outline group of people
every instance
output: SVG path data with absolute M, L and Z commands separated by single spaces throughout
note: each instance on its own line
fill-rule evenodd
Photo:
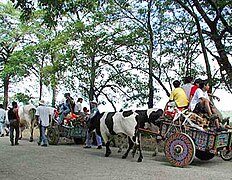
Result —
M 171 93 L 169 100 L 165 107 L 164 112 L 168 109 L 168 104 L 173 101 L 178 108 L 187 108 L 191 111 L 196 113 L 200 113 L 207 114 L 208 119 L 215 123 L 216 128 L 215 130 L 219 132 L 226 129 L 222 127 L 221 122 L 222 119 L 219 118 L 218 111 L 212 102 L 209 97 L 216 98 L 217 100 L 221 100 L 219 98 L 209 93 L 209 84 L 208 80 L 197 79 L 192 83 L 193 79 L 190 77 L 186 77 L 184 81 L 183 87 L 178 79 L 173 82 L 174 89 Z M 58 124 L 62 125 L 65 117 L 71 112 L 77 115 L 84 115 L 90 118 L 94 116 L 98 111 L 98 104 L 95 102 L 90 102 L 90 115 L 88 110 L 86 107 L 82 108 L 83 98 L 78 98 L 77 102 L 75 103 L 73 98 L 70 95 L 70 93 L 64 93 L 65 100 L 59 105 L 60 109 L 60 115 L 58 119 Z M 3 105 L 0 103 L 0 136 L 4 135 L 5 125 L 6 119 L 8 115 L 10 131 L 10 139 L 11 145 L 18 145 L 19 135 L 19 122 L 18 107 L 17 102 L 12 102 L 12 108 L 9 108 L 8 113 L 3 109 Z M 35 115 L 40 128 L 40 136 L 38 140 L 38 144 L 42 146 L 47 146 L 46 130 L 50 123 L 51 119 L 51 115 L 49 107 L 46 106 L 44 100 L 40 100 Z M 92 139 L 91 138 L 91 134 L 87 131 L 85 144 L 84 148 L 91 148 Z M 102 142 L 101 137 L 96 134 L 97 149 L 102 149 Z M 15 131 L 15 136 L 13 135 Z
M 223 130 L 227 130 L 225 128 L 221 126 L 221 119 L 219 118 L 218 111 L 209 97 L 216 98 L 217 100 L 221 100 L 218 97 L 213 95 L 209 93 L 209 88 L 210 88 L 208 80 L 196 79 L 192 85 L 192 81 L 193 81 L 192 77 L 186 77 L 184 80 L 184 84 L 181 88 L 181 83 L 178 79 L 173 82 L 174 89 L 175 88 L 171 93 L 169 100 L 165 107 L 165 111 L 167 110 L 169 101 L 170 102 L 175 102 L 175 105 L 179 108 L 187 108 L 191 111 L 195 113 L 198 113 L 207 114 L 207 118 L 215 123 L 216 128 L 215 130 L 219 132 Z
M 78 98 L 76 103 L 75 103 L 73 98 L 70 95 L 70 93 L 66 93 L 64 94 L 65 100 L 63 100 L 59 106 L 59 112 L 60 115 L 57 121 L 59 125 L 62 125 L 64 121 L 65 115 L 66 117 L 69 113 L 73 113 L 77 115 L 82 115 L 88 117 L 88 119 L 92 117 L 99 111 L 97 102 L 91 101 L 90 104 L 90 113 L 89 115 L 89 111 L 86 106 L 82 108 L 83 98 Z M 91 148 L 92 141 L 91 134 L 87 129 L 86 138 L 86 140 L 84 148 Z M 102 140 L 100 136 L 95 133 L 97 145 L 97 149 L 102 149 Z
M 10 126 L 10 141 L 12 146 L 20 144 L 19 143 L 19 128 L 20 120 L 18 110 L 18 105 L 16 101 L 12 102 L 12 107 L 7 111 L 5 111 L 2 104 L 0 104 L 0 136 L 4 136 L 4 135 L 6 120 L 8 118 Z M 95 115 L 98 110 L 98 105 L 95 101 L 90 102 L 90 115 L 88 108 L 84 107 L 83 109 L 82 106 L 83 98 L 78 98 L 77 102 L 75 103 L 73 99 L 70 95 L 70 93 L 65 93 L 64 96 L 66 100 L 62 102 L 61 109 L 61 113 L 58 119 L 58 124 L 62 124 L 65 117 L 68 113 L 72 112 L 78 115 L 83 115 L 87 117 L 88 117 L 88 119 Z M 51 112 L 50 107 L 46 106 L 46 104 L 44 100 L 40 100 L 39 105 L 36 109 L 35 118 L 36 116 L 37 123 L 39 127 L 40 133 L 37 144 L 43 147 L 46 147 L 48 142 L 47 143 L 46 130 L 49 125 L 51 121 L 52 116 Z M 92 134 L 87 131 L 86 138 L 86 142 L 84 148 L 91 148 L 92 140 L 91 135 Z M 102 147 L 102 142 L 101 137 L 96 134 L 97 149 L 101 149 Z
M 5 130 L 7 135 L 8 134 L 8 130 L 6 127 L 6 122 L 9 121 L 9 125 L 10 141 L 12 146 L 17 145 L 19 145 L 19 139 L 20 123 L 20 119 L 18 110 L 18 106 L 17 102 L 13 101 L 12 103 L 12 107 L 9 108 L 7 112 L 3 107 L 3 104 L 0 104 L 0 133 L 2 137 L 4 136 L 4 132 Z M 41 132 L 40 133 L 40 142 L 42 146 L 46 146 L 47 144 L 47 140 L 45 134 L 46 128 L 49 124 L 49 117 L 50 113 L 48 107 L 46 107 L 44 102 L 45 101 L 41 100 L 37 109 L 36 110 L 36 118 L 40 127 Z

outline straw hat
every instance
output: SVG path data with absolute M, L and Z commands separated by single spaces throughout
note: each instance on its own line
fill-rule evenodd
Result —
M 40 100 L 39 103 L 41 105 L 45 105 L 45 101 L 44 100 Z
M 90 103 L 93 104 L 97 105 L 99 104 L 95 101 L 91 101 Z

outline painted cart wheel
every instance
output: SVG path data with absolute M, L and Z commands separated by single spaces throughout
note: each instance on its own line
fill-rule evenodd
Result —
M 221 158 L 226 161 L 228 161 L 232 160 L 232 150 L 222 150 L 220 153 Z
M 190 136 L 184 133 L 174 133 L 166 140 L 165 145 L 165 156 L 168 161 L 174 166 L 180 167 L 184 167 L 190 164 L 193 160 L 195 156 L 195 145 L 193 141 Z
M 56 127 L 49 127 L 47 133 L 47 138 L 49 145 L 57 145 L 59 140 L 60 135 L 59 132 L 58 128 Z
M 197 150 L 196 151 L 196 156 L 198 159 L 206 161 L 211 159 L 214 158 L 215 155 L 211 153 L 203 151 Z

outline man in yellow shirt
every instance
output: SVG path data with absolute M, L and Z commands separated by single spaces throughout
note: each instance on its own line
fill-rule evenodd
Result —
M 180 87 L 180 82 L 177 80 L 176 79 L 173 83 L 173 85 L 175 88 L 171 93 L 169 100 L 170 101 L 175 101 L 175 102 L 177 106 L 178 107 L 180 108 L 188 106 L 188 104 L 189 102 L 185 92 L 183 89 L 183 88 Z
M 168 103 L 174 101 L 177 107 L 180 108 L 188 108 L 188 106 L 189 102 L 185 92 L 180 86 L 180 81 L 176 80 L 173 83 L 173 85 L 175 88 L 171 93 L 169 100 L 166 105 L 164 109 L 164 113 L 168 108 Z

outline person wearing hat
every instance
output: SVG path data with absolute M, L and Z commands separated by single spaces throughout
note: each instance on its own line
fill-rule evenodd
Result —
M 73 112 L 72 109 L 72 105 L 71 100 L 70 93 L 65 93 L 64 96 L 66 99 L 63 99 L 61 104 L 59 105 L 60 109 L 60 113 L 61 113 L 58 119 L 58 124 L 60 125 L 62 124 L 65 117 L 67 115 L 71 112 Z
M 94 101 L 91 101 L 90 104 L 90 118 L 94 116 L 99 110 L 98 107 L 98 103 Z
M 70 93 L 65 93 L 64 96 L 66 99 L 66 104 L 69 108 L 71 112 L 74 112 L 75 105 L 75 101 L 74 100 L 70 95 Z
M 91 101 L 90 104 L 90 118 L 94 117 L 97 112 L 99 112 L 99 110 L 97 106 L 98 106 L 97 102 Z M 86 136 L 86 140 L 84 148 L 91 148 L 91 133 L 88 131 L 87 130 Z M 98 145 L 97 149 L 102 149 L 102 140 L 100 136 L 95 133 L 96 137 L 97 147 Z
M 47 127 L 48 127 L 51 120 L 51 116 L 50 112 L 49 107 L 48 108 L 45 104 L 45 101 L 44 100 L 40 100 L 39 103 L 39 105 L 37 109 L 36 110 L 36 118 L 38 122 L 39 125 L 40 123 L 40 133 L 41 133 L 39 138 L 38 145 L 42 144 L 40 145 L 42 146 L 47 146 L 47 139 L 45 134 Z

